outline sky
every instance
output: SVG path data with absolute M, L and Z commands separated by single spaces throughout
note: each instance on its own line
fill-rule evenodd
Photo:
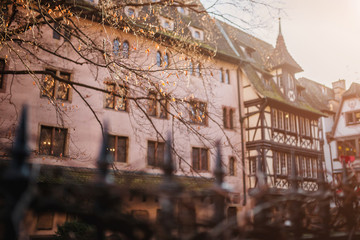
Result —
M 266 24 L 262 27 L 245 27 L 245 31 L 275 46 L 278 31 L 278 17 L 281 17 L 282 32 L 289 52 L 301 67 L 304 71 L 296 75 L 297 78 L 301 77 L 305 77 L 331 87 L 331 83 L 340 79 L 345 79 L 347 88 L 354 82 L 360 83 L 360 0 L 278 0 L 281 11 L 273 10 L 269 12 L 263 9 L 259 11 L 254 19 L 246 18 L 252 21 L 257 21 L 257 19 L 264 19 Z M 233 12 L 234 8 L 226 4 L 218 7 L 217 10 L 222 13 L 239 16 L 239 11 Z M 201 0 L 205 6 L 209 6 L 213 0 Z

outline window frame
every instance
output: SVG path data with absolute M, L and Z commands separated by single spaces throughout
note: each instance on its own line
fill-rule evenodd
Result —
M 225 72 L 225 76 L 224 83 L 226 84 L 230 84 L 231 83 L 230 80 L 230 71 L 227 69 Z
M 201 71 L 202 69 L 201 63 L 199 61 L 196 66 L 196 70 L 195 70 L 197 77 L 201 77 L 202 75 Z
M 60 26 L 59 22 L 54 22 L 53 27 L 54 28 L 53 31 L 53 39 L 59 40 L 61 39 L 60 30 Z
M 220 68 L 219 71 L 220 82 L 223 83 L 224 83 L 224 72 L 223 68 Z
M 162 65 L 162 55 L 160 51 L 157 51 L 156 54 L 156 65 L 159 67 L 163 66 Z
M 248 165 L 249 169 L 249 174 L 250 178 L 252 176 L 256 176 L 257 168 L 257 157 L 255 156 L 251 156 L 253 157 L 249 157 L 248 159 L 249 167 Z
M 170 64 L 170 57 L 168 53 L 165 53 L 163 57 L 163 62 L 164 68 L 168 68 Z
M 236 176 L 236 158 L 234 156 L 230 156 L 229 159 L 228 169 L 229 171 L 229 176 Z
M 208 172 L 210 168 L 209 153 L 209 149 L 205 147 L 192 147 L 191 157 L 192 159 L 192 170 Z M 195 154 L 194 155 L 194 150 L 198 150 L 197 159 L 194 158 Z M 206 158 L 205 160 L 201 159 L 203 158 L 203 153 L 206 152 L 205 154 Z M 206 166 L 202 166 L 205 165 L 202 163 L 206 163 Z M 194 161 L 198 160 L 197 161 L 197 162 Z
M 109 137 L 114 137 L 114 149 L 113 162 L 116 163 L 128 163 L 128 154 L 129 142 L 129 138 L 126 136 L 121 136 L 117 135 L 109 134 Z M 125 140 L 125 161 L 119 161 L 118 159 L 119 151 L 118 147 L 119 139 L 121 139 Z M 112 152 L 111 149 L 108 149 L 108 151 Z M 111 147 L 110 145 L 109 147 Z
M 161 162 L 161 160 L 164 161 L 165 157 L 165 142 L 156 141 L 150 140 L 148 140 L 147 143 L 147 166 L 150 167 L 156 168 L 160 168 L 162 167 L 164 162 Z M 149 146 L 150 144 L 154 144 L 154 156 L 150 156 L 153 157 L 154 164 L 149 161 L 150 158 L 149 153 Z M 160 158 L 159 160 L 159 145 L 162 149 L 163 153 L 162 159 Z
M 158 94 L 156 91 L 152 90 L 150 92 L 149 90 L 148 97 L 149 97 L 147 107 L 147 112 L 149 115 L 150 116 L 155 117 L 161 119 L 168 119 L 168 101 L 167 96 L 163 96 L 162 94 Z M 150 109 L 150 106 L 154 107 L 152 108 L 154 109 Z M 151 99 L 151 94 L 154 97 L 152 98 Z M 151 105 L 150 103 L 151 100 Z M 165 104 L 164 102 L 165 100 Z
M 130 50 L 130 43 L 127 40 L 123 41 L 123 42 L 121 46 L 121 50 L 123 58 L 127 58 L 125 59 L 129 58 Z
M 190 123 L 195 124 L 206 126 L 207 126 L 208 122 L 208 119 L 207 102 L 205 102 L 198 100 L 191 100 L 189 103 L 189 107 L 188 111 L 189 115 L 189 119 Z M 201 106 L 199 105 L 202 105 L 204 112 L 201 116 L 197 114 L 200 111 L 198 111 Z M 195 112 L 195 115 L 193 115 L 193 112 Z M 204 116 L 203 118 L 202 116 L 203 114 Z
M 71 102 L 72 100 L 72 88 L 70 84 L 62 82 L 56 79 L 53 79 L 54 83 L 53 87 L 53 91 L 51 95 L 49 96 L 48 94 L 44 93 L 45 89 L 44 90 L 45 82 L 48 81 L 47 78 L 48 77 L 52 78 L 52 76 L 48 74 L 43 74 L 42 79 L 42 83 L 40 91 L 40 97 L 43 98 L 50 98 L 54 100 L 58 100 L 66 102 Z M 62 78 L 62 76 L 67 75 L 68 77 L 68 81 L 72 82 L 73 74 L 72 72 L 60 69 L 46 68 L 45 67 L 45 71 L 49 71 L 52 72 L 58 77 Z M 67 86 L 67 90 L 66 99 L 60 98 L 58 96 L 59 90 L 63 85 Z
M 223 125 L 224 129 L 233 130 L 234 128 L 234 116 L 235 108 L 230 107 L 226 106 L 224 106 L 222 107 L 223 119 Z
M 360 124 L 360 108 L 359 110 L 351 111 L 345 113 L 345 118 L 346 126 L 353 125 L 355 125 Z M 349 121 L 349 116 L 351 116 L 352 120 L 353 121 Z M 357 121 L 357 116 L 355 115 L 359 114 L 359 117 Z
M 120 112 L 128 112 L 128 102 L 127 97 L 129 93 L 128 87 L 124 85 L 118 84 L 114 82 L 110 81 L 104 81 L 104 84 L 105 90 L 109 91 L 108 88 L 108 86 L 114 86 L 114 92 L 118 93 L 121 87 L 125 92 L 125 96 L 121 97 L 123 98 L 124 105 L 124 109 L 116 109 L 117 102 L 117 98 L 121 98 L 118 96 L 116 96 L 110 93 L 105 93 L 104 96 L 104 108 L 107 109 L 111 109 Z M 109 105 L 107 102 L 109 94 L 113 98 L 112 103 L 113 103 L 113 107 L 109 107 Z
M 117 38 L 113 40 L 113 52 L 114 56 L 118 56 L 120 51 L 120 42 Z
M 38 149 L 38 153 L 39 155 L 56 157 L 63 158 L 63 157 L 67 157 L 68 145 L 69 139 L 68 141 L 69 135 L 69 129 L 67 128 L 42 124 L 40 124 L 39 127 L 39 132 Z M 55 135 L 57 130 L 60 130 L 65 131 L 64 136 L 64 140 L 63 144 L 62 151 L 59 156 L 53 154 L 54 150 L 55 140 L 56 136 Z M 44 139 L 42 137 L 42 130 L 46 128 L 51 130 L 50 143 L 47 144 L 50 145 L 50 154 L 45 153 L 46 149 L 44 150 L 42 150 L 41 144 Z

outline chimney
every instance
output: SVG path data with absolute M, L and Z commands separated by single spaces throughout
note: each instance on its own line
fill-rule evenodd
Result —
M 332 82 L 332 86 L 334 91 L 335 96 L 335 100 L 339 102 L 340 102 L 342 95 L 345 92 L 346 86 L 345 80 L 341 79 L 335 82 Z

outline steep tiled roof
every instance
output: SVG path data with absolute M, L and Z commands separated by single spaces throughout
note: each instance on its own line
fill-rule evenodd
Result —
M 241 30 L 226 23 L 219 21 L 222 27 L 231 40 L 232 44 L 240 54 L 242 59 L 245 59 L 242 69 L 246 74 L 252 85 L 260 95 L 271 100 L 306 111 L 320 115 L 324 115 L 320 110 L 309 102 L 303 97 L 297 97 L 296 101 L 290 102 L 286 96 L 281 92 L 279 88 L 273 80 L 268 81 L 268 83 L 265 83 L 264 77 L 259 77 L 258 73 L 272 76 L 271 75 L 267 67 L 268 58 L 277 50 L 272 47 L 272 45 L 261 40 L 242 31 Z M 244 50 L 247 46 L 256 51 L 254 51 L 249 57 Z M 286 46 L 285 48 L 287 53 Z M 290 56 L 290 54 L 286 53 Z
M 279 22 L 279 34 L 277 39 L 276 46 L 269 59 L 268 60 L 267 64 L 271 70 L 272 69 L 285 65 L 287 65 L 291 67 L 295 72 L 300 72 L 304 70 L 300 67 L 300 66 L 293 58 L 288 51 L 281 30 L 281 26 Z
M 316 82 L 312 80 L 305 78 L 299 78 L 298 81 L 303 88 L 304 86 L 304 92 L 303 96 L 306 101 L 312 106 L 317 109 L 321 111 L 325 111 L 332 112 L 328 104 L 330 100 L 334 99 L 335 94 L 334 93 L 333 89 L 329 88 L 322 84 Z
M 235 27 L 221 21 L 216 20 L 220 26 L 224 29 L 236 50 L 240 55 L 241 58 L 249 62 L 256 67 L 265 71 L 265 66 L 266 60 L 270 54 L 274 49 L 272 45 L 261 40 Z M 249 49 L 255 50 L 250 56 L 245 52 L 246 48 L 251 48 Z

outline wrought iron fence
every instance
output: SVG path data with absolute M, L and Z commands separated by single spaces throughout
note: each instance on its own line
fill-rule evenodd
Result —
M 95 180 L 81 184 L 69 181 L 48 183 L 39 181 L 39 169 L 28 164 L 29 150 L 27 145 L 26 108 L 24 108 L 17 132 L 11 161 L 2 173 L 0 184 L 0 239 L 18 239 L 21 230 L 20 225 L 27 211 L 41 212 L 48 211 L 72 214 L 82 222 L 89 224 L 95 229 L 89 239 L 205 239 L 359 239 L 359 205 L 358 182 L 353 173 L 349 174 L 345 164 L 342 182 L 334 188 L 325 182 L 321 163 L 319 167 L 318 191 L 308 192 L 299 187 L 299 181 L 297 177 L 295 159 L 292 159 L 292 170 L 288 189 L 283 189 L 280 193 L 268 187 L 265 176 L 261 169 L 261 160 L 258 156 L 257 187 L 251 190 L 252 206 L 245 207 L 240 211 L 235 211 L 230 218 L 226 216 L 228 192 L 223 188 L 224 171 L 222 167 L 220 142 L 218 142 L 213 186 L 194 192 L 181 186 L 174 175 L 171 141 L 169 136 L 166 143 L 162 180 L 157 191 L 142 191 L 142 196 L 156 198 L 160 209 L 157 220 L 139 219 L 126 212 L 126 200 L 133 192 L 127 187 L 117 185 L 111 179 L 110 169 L 111 157 L 107 149 L 108 137 L 105 131 L 100 154 L 97 163 L 97 172 Z M 198 222 L 193 199 L 204 199 L 209 198 L 208 206 L 211 216 L 204 221 Z M 54 178 L 64 176 L 63 172 L 59 171 Z

